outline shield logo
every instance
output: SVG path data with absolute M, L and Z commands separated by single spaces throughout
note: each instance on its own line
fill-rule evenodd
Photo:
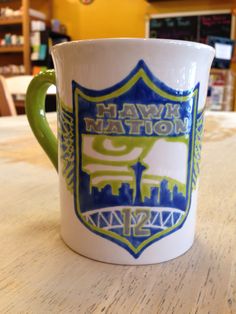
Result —
M 128 251 L 134 258 L 138 258 L 147 247 L 181 228 L 187 217 L 191 203 L 191 193 L 195 183 L 196 164 L 194 155 L 196 138 L 199 83 L 194 89 L 186 91 L 178 91 L 170 88 L 154 76 L 148 68 L 145 62 L 141 60 L 127 77 L 116 85 L 103 90 L 92 90 L 82 87 L 76 82 L 72 81 L 73 95 L 73 111 L 72 115 L 74 144 L 74 168 L 73 187 L 75 210 L 77 217 L 90 231 L 115 243 Z

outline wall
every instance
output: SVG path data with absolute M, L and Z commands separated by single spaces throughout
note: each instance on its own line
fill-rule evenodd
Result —
M 150 14 L 184 11 L 208 10 L 225 9 L 232 9 L 236 4 L 236 0 L 200 0 L 196 1 L 186 0 L 178 1 L 174 0 L 170 1 L 160 0 L 153 4 L 149 4 L 143 0 L 94 0 L 94 3 L 90 5 L 83 5 L 77 0 L 54 0 L 53 6 L 54 18 L 60 19 L 63 23 L 67 25 L 68 32 L 72 37 L 72 39 L 86 39 L 112 37 L 145 37 L 145 19 Z

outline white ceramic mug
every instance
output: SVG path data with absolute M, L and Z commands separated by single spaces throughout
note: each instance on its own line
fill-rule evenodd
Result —
M 57 160 L 60 186 L 61 220 L 61 235 L 66 244 L 80 254 L 99 261 L 122 264 L 148 264 L 166 261 L 185 253 L 192 245 L 194 240 L 197 191 L 204 107 L 208 84 L 209 71 L 214 55 L 214 49 L 202 44 L 182 41 L 155 39 L 102 39 L 65 43 L 54 46 L 52 52 L 55 70 L 42 73 L 35 77 L 29 87 L 27 94 L 27 115 L 32 128 L 38 140 L 57 168 Z M 59 152 L 57 157 L 57 142 L 45 119 L 44 104 L 45 93 L 50 84 L 56 84 L 58 101 L 58 132 Z

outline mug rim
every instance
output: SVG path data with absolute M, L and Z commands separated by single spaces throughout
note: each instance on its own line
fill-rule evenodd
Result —
M 109 43 L 125 43 L 129 42 L 135 44 L 147 44 L 145 43 L 156 45 L 165 44 L 163 45 L 178 46 L 182 46 L 186 48 L 191 48 L 201 50 L 207 50 L 210 52 L 215 54 L 215 49 L 209 45 L 201 43 L 191 41 L 181 40 L 172 39 L 152 38 L 137 38 L 122 37 L 118 38 L 106 38 L 92 39 L 74 40 L 67 42 L 60 43 L 55 45 L 50 49 L 55 50 L 59 48 L 67 47 L 80 46 L 84 46 L 94 44 L 103 45 Z

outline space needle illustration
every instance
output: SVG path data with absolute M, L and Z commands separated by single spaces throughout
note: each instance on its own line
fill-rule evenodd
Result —
M 141 181 L 143 173 L 147 168 L 147 167 L 143 165 L 139 160 L 137 163 L 129 167 L 133 169 L 135 177 L 136 194 L 135 197 L 134 204 L 136 205 L 140 205 L 142 203 L 141 186 Z

